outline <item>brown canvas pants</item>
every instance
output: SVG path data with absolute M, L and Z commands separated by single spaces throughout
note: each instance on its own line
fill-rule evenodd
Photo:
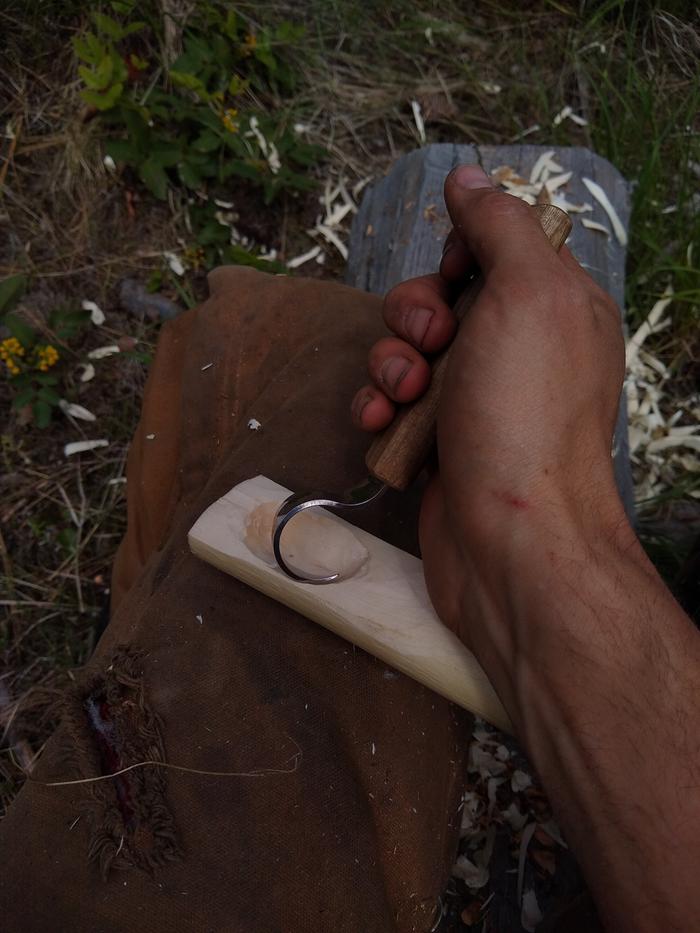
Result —
M 211 299 L 163 328 L 128 463 L 128 530 L 113 571 L 113 618 L 67 704 L 64 720 L 0 831 L 0 925 L 9 933 L 131 933 L 167 931 L 182 933 L 382 933 L 429 930 L 456 850 L 459 794 L 463 787 L 470 718 L 436 695 L 332 634 L 189 555 L 186 532 L 205 508 L 233 485 L 260 472 L 295 490 L 342 489 L 363 477 L 366 439 L 349 426 L 349 403 L 363 376 L 367 349 L 382 331 L 379 299 L 343 286 L 272 276 L 241 268 L 221 268 L 210 275 Z M 416 550 L 416 496 L 388 497 L 361 518 L 364 527 L 405 549 Z M 145 760 L 227 775 L 214 776 L 147 765 L 98 783 L 46 786 L 51 782 L 91 778 Z M 263 424 L 257 433 L 246 427 L 251 417 Z

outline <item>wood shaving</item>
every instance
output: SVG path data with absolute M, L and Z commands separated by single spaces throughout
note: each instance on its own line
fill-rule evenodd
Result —
M 550 150 L 541 154 L 536 161 L 531 171 L 529 179 L 530 184 L 533 185 L 540 181 L 543 171 L 547 166 L 550 160 L 554 155 L 554 150 Z
M 470 890 L 478 890 L 486 885 L 489 880 L 489 869 L 482 865 L 477 865 L 463 854 L 457 858 L 457 860 L 452 870 L 453 876 L 462 879 Z
M 588 121 L 584 118 L 574 113 L 573 109 L 570 105 L 566 105 L 559 113 L 555 115 L 552 121 L 553 125 L 558 126 L 564 119 L 568 119 L 580 126 L 584 126 L 588 125 Z
M 277 174 L 281 168 L 281 163 L 277 149 L 274 143 L 266 138 L 259 127 L 259 122 L 257 116 L 251 116 L 249 122 L 249 129 L 243 136 L 244 140 L 250 140 L 254 139 L 262 156 L 266 159 L 272 173 Z M 258 153 L 252 153 L 254 156 Z
M 521 792 L 532 785 L 532 779 L 529 774 L 516 768 L 511 778 L 511 784 L 512 790 L 516 793 Z
M 578 213 L 589 212 L 593 210 L 592 204 L 586 202 L 579 204 L 570 201 L 563 195 L 556 192 L 552 195 L 552 199 L 551 203 L 568 213 Z
M 68 457 L 78 453 L 87 452 L 96 449 L 109 446 L 109 441 L 105 439 L 101 439 L 99 440 L 89 440 L 73 442 L 69 443 L 64 446 L 64 456 Z
M 95 302 L 87 300 L 82 300 L 82 306 L 83 310 L 90 311 L 91 322 L 96 326 L 100 326 L 104 324 L 106 319 L 104 312 L 101 309 Z
M 522 902 L 525 865 L 528 847 L 537 827 L 536 823 L 532 822 L 525 827 L 522 832 L 518 860 L 517 902 Z
M 98 360 L 119 353 L 120 349 L 118 345 L 109 345 L 94 349 L 87 354 L 88 358 L 92 360 Z
M 163 256 L 172 272 L 179 277 L 184 276 L 185 272 L 184 266 L 179 258 L 172 252 L 164 252 Z
M 590 179 L 583 177 L 582 181 L 592 195 L 600 204 L 607 213 L 616 236 L 619 242 L 622 246 L 626 246 L 628 241 L 627 233 L 614 207 L 610 201 L 607 195 L 600 185 Z
M 570 201 L 558 190 L 569 183 L 573 175 L 572 171 L 564 172 L 562 167 L 553 159 L 554 149 L 540 155 L 533 167 L 528 180 L 517 174 L 511 166 L 504 165 L 498 167 L 491 172 L 492 182 L 505 188 L 508 193 L 532 205 L 539 203 L 550 203 L 569 213 L 578 213 L 592 211 L 592 206 L 588 203 L 578 204 Z
M 71 403 L 64 399 L 59 400 L 59 407 L 63 413 L 70 417 L 71 417 L 81 420 L 92 422 L 96 421 L 96 416 L 87 409 L 80 405 L 75 403 Z
M 560 187 L 568 183 L 573 175 L 572 170 L 558 175 L 555 175 L 547 179 L 545 183 L 546 187 L 551 194 Z
M 469 783 L 460 803 L 461 819 L 459 856 L 453 868 L 453 875 L 462 880 L 474 892 L 480 890 L 488 881 L 490 862 L 497 836 L 510 832 L 510 849 L 519 852 L 519 861 L 513 871 L 520 869 L 520 897 L 527 875 L 525 865 L 533 835 L 539 831 L 553 850 L 560 845 L 561 834 L 550 818 L 552 813 L 546 805 L 544 809 L 538 808 L 536 801 L 544 798 L 542 793 L 524 767 L 523 759 L 504 736 L 477 720 L 472 736 L 468 761 Z M 557 851 L 552 851 L 552 858 L 556 861 Z
M 524 894 L 522 900 L 521 919 L 521 923 L 524 929 L 529 933 L 534 933 L 543 919 L 543 915 L 538 903 L 534 889 L 528 889 Z
M 286 262 L 287 266 L 292 269 L 297 268 L 314 259 L 318 256 L 321 251 L 321 247 L 317 245 L 311 248 L 310 250 L 291 259 Z
M 348 251 L 344 241 L 347 234 L 345 223 L 348 218 L 357 212 L 357 199 L 360 193 L 372 178 L 361 179 L 349 192 L 345 179 L 341 177 L 335 180 L 330 178 L 325 181 L 323 193 L 319 198 L 319 202 L 324 208 L 324 215 L 317 217 L 315 226 L 305 232 L 316 239 L 321 238 L 336 249 L 343 259 L 347 261 Z M 325 261 L 326 255 L 322 247 L 312 257 L 319 265 Z M 296 257 L 298 264 L 302 264 L 300 257 Z
M 643 503 L 672 489 L 681 477 L 700 472 L 700 459 L 695 454 L 700 451 L 700 395 L 697 391 L 680 401 L 666 389 L 671 375 L 668 368 L 646 345 L 649 338 L 668 328 L 672 321 L 667 312 L 673 298 L 673 287 L 669 284 L 660 298 L 655 302 L 646 319 L 627 341 L 626 352 L 627 376 L 625 386 L 629 425 L 629 445 L 639 509 L 644 509 Z
M 336 248 L 344 260 L 347 260 L 348 256 L 348 249 L 335 232 L 324 224 L 319 223 L 315 229 L 320 234 L 324 237 L 328 243 L 336 247 Z
M 420 105 L 417 100 L 411 100 L 411 107 L 414 121 L 418 134 L 419 140 L 422 145 L 425 144 L 426 140 L 425 126 Z
M 595 221 L 591 220 L 587 218 L 582 218 L 581 223 L 585 228 L 605 234 L 609 237 L 611 236 L 611 231 L 604 225 Z
M 500 185 L 508 181 L 514 185 L 528 185 L 528 181 L 517 175 L 511 166 L 505 165 L 498 167 L 491 172 L 491 178 L 494 184 Z
M 510 142 L 515 142 L 528 136 L 540 130 L 541 128 L 540 124 L 536 123 L 528 127 L 517 134 L 510 139 Z

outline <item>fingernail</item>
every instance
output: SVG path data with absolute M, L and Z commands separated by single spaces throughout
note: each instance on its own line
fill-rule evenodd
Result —
M 405 324 L 406 332 L 415 345 L 421 346 L 433 316 L 433 311 L 421 308 L 412 308 L 407 313 Z
M 410 361 L 402 357 L 391 357 L 383 363 L 380 372 L 380 377 L 384 385 L 391 390 L 395 391 L 398 387 L 410 368 L 411 364 Z
M 362 413 L 372 399 L 372 395 L 368 392 L 358 398 L 353 405 L 353 414 L 358 423 L 361 419 Z
M 492 185 L 489 178 L 480 166 L 473 164 L 465 164 L 457 167 L 452 174 L 455 184 L 461 187 L 468 189 L 490 188 Z

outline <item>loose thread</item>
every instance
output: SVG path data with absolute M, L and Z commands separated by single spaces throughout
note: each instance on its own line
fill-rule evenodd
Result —
M 24 771 L 26 777 L 29 782 L 48 787 L 57 787 L 87 784 L 109 780 L 136 769 L 149 766 L 159 767 L 184 773 L 206 776 L 223 777 L 251 778 L 293 773 L 297 770 L 302 757 L 302 750 L 297 745 L 298 751 L 288 760 L 293 762 L 292 767 L 279 769 L 271 768 L 262 768 L 247 772 L 212 771 L 193 768 L 155 760 L 146 760 L 132 764 L 112 773 L 93 777 L 63 781 L 39 781 Z

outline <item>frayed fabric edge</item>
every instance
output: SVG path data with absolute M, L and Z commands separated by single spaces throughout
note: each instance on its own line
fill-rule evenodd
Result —
M 103 671 L 92 672 L 65 698 L 62 759 L 78 777 L 108 774 L 141 760 L 166 761 L 161 720 L 146 702 L 143 683 L 143 663 L 145 652 L 120 645 Z M 112 870 L 136 868 L 152 873 L 159 867 L 182 858 L 175 821 L 166 801 L 167 778 L 165 768 L 144 768 L 104 781 L 81 785 L 80 815 L 86 816 L 90 832 L 88 859 L 98 865 L 101 876 L 106 880 Z

